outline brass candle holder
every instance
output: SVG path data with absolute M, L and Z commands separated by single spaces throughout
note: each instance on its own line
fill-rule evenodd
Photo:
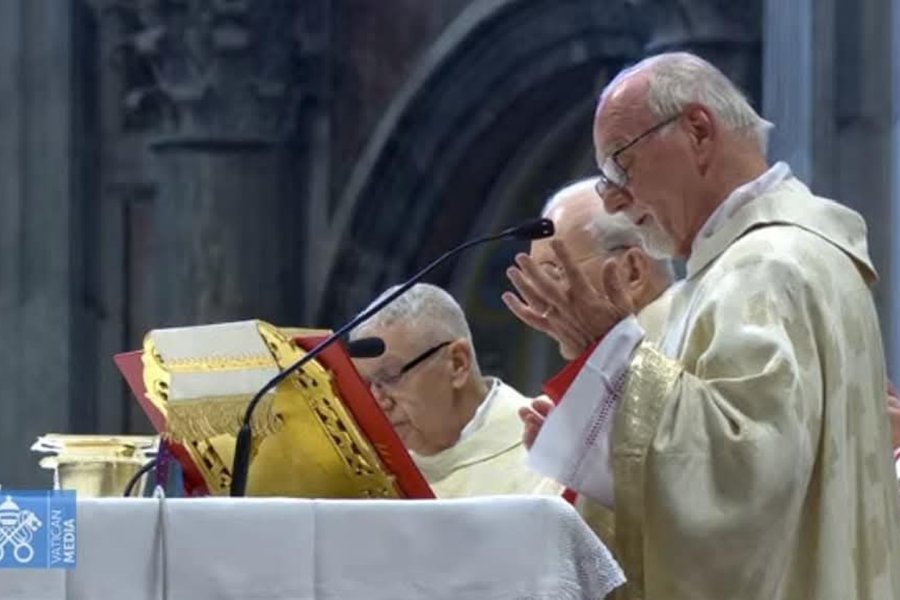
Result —
M 128 482 L 144 464 L 156 456 L 159 440 L 158 436 L 124 436 L 51 434 L 39 437 L 31 447 L 31 451 L 48 455 L 40 459 L 40 466 L 54 472 L 54 490 L 73 490 L 81 497 L 122 497 Z M 132 496 L 143 496 L 147 482 L 146 473 L 132 490 Z

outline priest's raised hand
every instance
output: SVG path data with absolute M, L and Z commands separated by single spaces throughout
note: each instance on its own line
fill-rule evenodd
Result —
M 554 276 L 546 272 L 527 254 L 516 255 L 516 265 L 507 269 L 507 275 L 518 293 L 505 292 L 502 297 L 508 308 L 525 324 L 552 337 L 562 345 L 564 358 L 572 359 L 578 356 L 595 341 L 600 339 L 620 321 L 634 312 L 631 298 L 627 293 L 615 259 L 607 259 L 603 266 L 602 290 L 592 286 L 574 262 L 566 246 L 560 240 L 552 240 L 552 247 L 558 258 L 560 273 Z

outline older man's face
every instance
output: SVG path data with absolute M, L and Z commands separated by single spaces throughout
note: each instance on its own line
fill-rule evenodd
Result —
M 677 252 L 677 246 L 675 240 L 660 226 L 652 215 L 648 215 L 640 219 L 640 224 L 638 230 L 643 242 L 644 248 L 649 256 L 656 259 L 666 259 L 674 256 Z
M 655 254 L 685 255 L 689 250 L 695 224 L 690 200 L 697 184 L 689 148 L 679 131 L 678 118 L 665 128 L 653 129 L 660 124 L 660 120 L 652 117 L 641 95 L 626 80 L 602 105 L 595 118 L 594 137 L 597 165 L 602 168 L 611 157 L 626 175 L 627 183 L 623 188 L 611 187 L 603 194 L 605 207 L 610 213 L 623 212 L 642 228 Z
M 365 335 L 381 337 L 385 341 L 386 352 L 378 358 L 353 360 L 356 368 L 368 383 L 375 399 L 390 421 L 399 437 L 410 450 L 423 454 L 433 454 L 451 446 L 457 441 L 462 427 L 454 405 L 452 355 L 465 340 L 443 340 L 433 343 L 425 343 L 422 336 L 403 324 L 395 324 L 387 327 L 369 329 Z M 429 355 L 404 373 L 403 368 L 430 351 Z M 443 346 L 438 342 L 452 342 Z
M 553 211 L 548 217 L 554 222 L 555 233 L 553 238 L 533 241 L 531 245 L 529 255 L 553 280 L 559 280 L 564 276 L 557 256 L 551 245 L 551 239 L 561 240 L 567 247 L 574 262 L 589 284 L 598 290 L 603 290 L 603 267 L 606 260 L 612 258 L 620 262 L 620 268 L 624 269 L 624 253 L 610 253 L 601 250 L 598 242 L 588 230 L 587 225 L 591 222 L 593 210 L 588 204 L 602 201 L 598 198 L 589 198 L 579 197 L 576 201 L 562 206 Z M 577 348 L 568 348 L 560 342 L 560 355 L 569 360 L 576 358 L 582 351 Z
M 553 279 L 560 279 L 562 271 L 558 259 L 551 245 L 551 239 L 558 239 L 563 241 L 576 264 L 591 284 L 599 289 L 603 289 L 601 283 L 603 259 L 608 256 L 598 250 L 597 243 L 586 229 L 588 215 L 582 216 L 565 206 L 550 215 L 555 227 L 555 233 L 553 237 L 532 242 L 529 254 L 540 267 Z

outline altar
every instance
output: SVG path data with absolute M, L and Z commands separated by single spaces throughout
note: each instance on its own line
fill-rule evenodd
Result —
M 567 502 L 559 498 L 507 496 L 459 500 L 339 500 L 195 498 L 187 499 L 127 498 L 82 499 L 77 504 L 77 567 L 71 570 L 0 570 L 0 598 L 7 600 L 206 600 L 397 600 L 418 599 L 489 600 L 531 600 L 602 599 L 625 579 L 608 551 Z

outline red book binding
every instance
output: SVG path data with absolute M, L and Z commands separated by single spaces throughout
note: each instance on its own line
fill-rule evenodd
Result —
M 156 431 L 161 434 L 166 431 L 166 422 L 165 417 L 147 397 L 143 377 L 142 351 L 132 351 L 115 355 L 114 360 L 133 394 Z M 168 448 L 182 466 L 185 492 L 190 496 L 199 496 L 208 495 L 207 486 L 188 449 L 182 445 L 171 442 L 167 442 Z

